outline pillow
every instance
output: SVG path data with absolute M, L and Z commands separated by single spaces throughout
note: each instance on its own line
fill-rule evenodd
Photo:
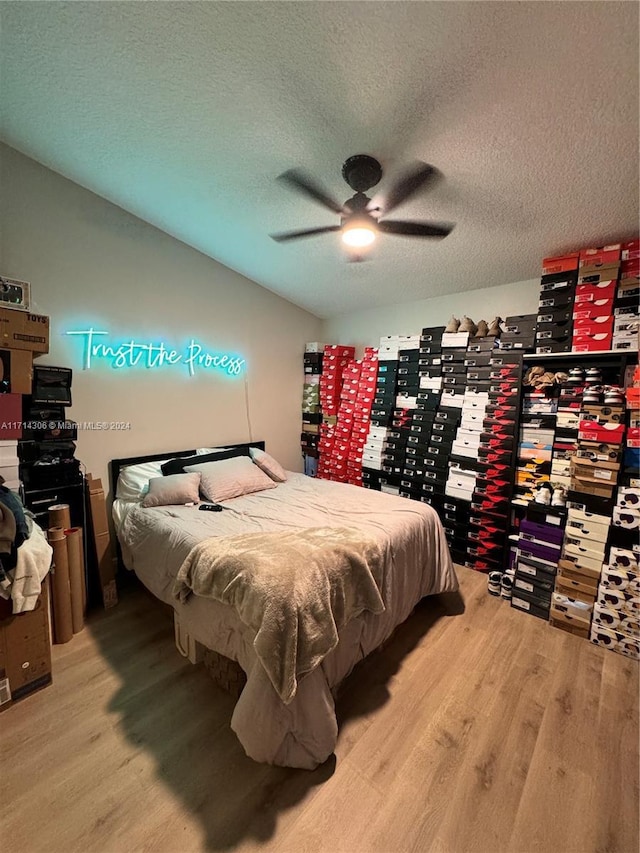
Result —
M 199 464 L 187 466 L 187 471 L 202 473 L 200 487 L 207 500 L 217 503 L 247 494 L 276 487 L 275 482 L 256 465 L 252 461 L 248 455 L 217 461 L 203 462 Z
M 116 498 L 121 500 L 138 502 L 142 499 L 146 491 L 150 479 L 156 477 L 160 477 L 162 474 L 161 466 L 170 460 L 164 459 L 128 466 L 120 470 L 116 490 Z
M 186 473 L 152 478 L 149 482 L 149 490 L 141 504 L 144 508 L 171 505 L 176 505 L 199 502 L 199 487 L 201 477 L 199 473 Z
M 278 483 L 287 481 L 287 475 L 284 469 L 277 460 L 276 460 L 269 454 L 258 448 L 250 448 L 250 454 L 252 461 L 273 480 Z
M 218 461 L 243 456 L 249 456 L 249 452 L 248 448 L 232 448 L 212 451 L 211 453 L 172 459 L 165 462 L 162 466 L 162 474 L 169 475 L 179 473 L 184 473 L 187 465 L 199 464 L 208 461 Z
M 232 449 L 227 447 L 205 447 L 203 448 L 197 448 L 195 452 L 197 456 L 205 455 L 213 453 L 218 453 Z

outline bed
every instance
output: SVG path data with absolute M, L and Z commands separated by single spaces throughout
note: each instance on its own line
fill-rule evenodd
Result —
M 253 760 L 283 766 L 313 769 L 332 755 L 338 735 L 334 704 L 335 692 L 357 663 L 381 645 L 409 615 L 422 597 L 459 589 L 441 521 L 429 505 L 341 483 L 315 479 L 287 471 L 287 480 L 272 488 L 226 501 L 222 512 L 200 512 L 196 506 L 166 506 L 144 509 L 139 501 L 122 499 L 116 489 L 113 514 L 123 564 L 134 573 L 153 595 L 174 608 L 177 635 L 192 648 L 206 648 L 239 663 L 248 679 L 234 709 L 231 724 L 245 751 Z M 346 527 L 359 532 L 380 549 L 383 570 L 377 582 L 384 607 L 382 613 L 365 610 L 340 627 L 337 644 L 312 670 L 299 680 L 293 696 L 282 700 L 256 651 L 256 631 L 241 620 L 236 609 L 220 601 L 191 594 L 184 602 L 175 597 L 174 587 L 179 570 L 199 543 L 213 538 L 279 532 Z M 115 487 L 122 468 L 195 454 L 190 450 L 112 461 L 110 474 Z M 250 446 L 265 448 L 260 441 Z

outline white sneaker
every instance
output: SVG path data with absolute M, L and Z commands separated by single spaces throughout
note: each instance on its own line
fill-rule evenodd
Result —
M 550 486 L 546 484 L 542 484 L 537 488 L 533 501 L 545 505 L 549 505 L 551 502 L 552 492 Z
M 566 504 L 567 496 L 564 487 L 556 487 L 553 492 L 551 502 L 551 506 L 558 507 L 564 507 Z

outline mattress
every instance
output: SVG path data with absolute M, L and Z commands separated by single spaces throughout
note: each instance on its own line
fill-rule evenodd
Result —
M 289 473 L 287 481 L 272 489 L 227 501 L 222 512 L 201 512 L 195 507 L 176 506 L 145 509 L 138 504 L 116 500 L 112 510 L 125 564 L 155 596 L 173 606 L 179 620 L 193 638 L 204 645 L 239 662 L 247 675 L 247 683 L 235 708 L 231 724 L 248 755 L 260 762 L 312 769 L 332 754 L 338 734 L 332 693 L 356 663 L 384 642 L 424 596 L 457 590 L 458 585 L 440 520 L 429 505 L 353 486 Z M 340 633 L 340 643 L 317 668 L 302 679 L 293 701 L 284 706 L 253 651 L 253 634 L 231 608 L 216 601 L 193 596 L 183 604 L 174 599 L 172 592 L 177 571 L 195 544 L 211 536 L 347 525 L 380 543 L 386 555 L 381 594 L 386 608 L 382 614 L 365 613 L 350 621 Z

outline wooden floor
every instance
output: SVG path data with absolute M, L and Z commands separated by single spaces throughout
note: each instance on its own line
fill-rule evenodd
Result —
M 638 664 L 558 631 L 486 594 L 486 577 L 460 569 L 464 613 L 448 596 L 422 603 L 386 647 L 359 666 L 337 701 L 341 730 L 335 757 L 313 773 L 258 765 L 246 758 L 229 725 L 233 701 L 213 685 L 204 669 L 185 662 L 173 648 L 171 619 L 157 602 L 133 589 L 113 612 L 98 614 L 70 644 L 54 648 L 54 685 L 0 715 L 0 846 L 5 853 L 99 851 L 268 851 L 346 853 L 425 851 L 638 853 Z

